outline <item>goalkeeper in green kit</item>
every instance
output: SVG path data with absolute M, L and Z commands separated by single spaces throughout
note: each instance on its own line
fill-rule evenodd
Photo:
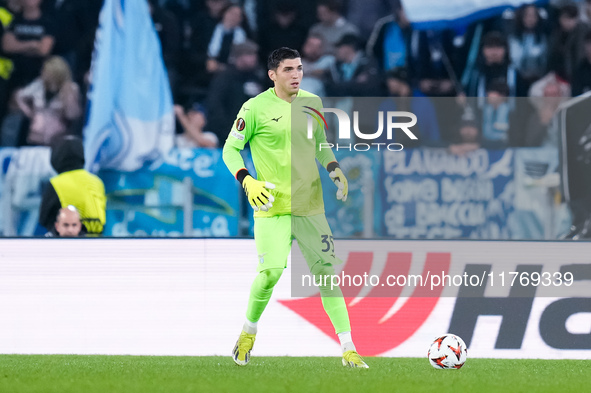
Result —
M 337 198 L 346 201 L 348 189 L 347 181 L 337 162 L 331 149 L 322 147 L 328 146 L 324 129 L 318 124 L 311 127 L 313 131 L 307 130 L 305 113 L 298 107 L 299 99 L 307 104 L 301 107 L 317 111 L 322 108 L 320 97 L 299 89 L 303 74 L 300 54 L 295 50 L 283 47 L 272 52 L 268 60 L 268 74 L 274 86 L 243 104 L 224 146 L 223 159 L 230 171 L 242 185 L 249 201 L 254 210 L 254 235 L 259 260 L 257 264 L 258 273 L 252 285 L 244 325 L 232 354 L 233 360 L 239 365 L 245 365 L 249 362 L 257 331 L 257 324 L 272 294 L 273 289 L 286 267 L 293 239 L 296 239 L 311 272 L 315 278 L 334 274 L 333 264 L 338 262 L 333 250 L 326 246 L 328 240 L 333 238 L 325 216 L 321 185 L 316 160 L 325 168 L 337 186 Z M 344 366 L 369 368 L 358 354 L 352 341 L 348 312 L 340 288 L 331 288 L 329 283 L 319 286 L 323 306 L 333 325 L 342 347 Z M 246 169 L 240 153 L 248 141 L 258 179 L 253 178 Z

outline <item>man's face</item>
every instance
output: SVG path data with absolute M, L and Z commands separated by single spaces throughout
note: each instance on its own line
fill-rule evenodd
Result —
M 386 82 L 389 93 L 393 96 L 400 97 L 406 97 L 410 96 L 410 90 L 409 85 L 405 82 L 399 79 L 395 78 L 388 78 Z
M 477 128 L 473 126 L 469 125 L 464 125 L 460 130 L 460 135 L 463 143 L 473 143 L 477 141 L 479 132 Z
M 330 24 L 334 22 L 335 16 L 333 12 L 327 7 L 324 5 L 318 5 L 317 8 L 317 17 L 320 22 L 324 24 Z
M 489 91 L 486 98 L 489 105 L 494 106 L 492 107 L 497 107 L 499 106 L 506 101 L 506 96 L 503 95 L 496 91 Z
M 302 49 L 303 52 L 306 58 L 314 61 L 318 59 L 323 55 L 323 51 L 322 42 L 319 38 L 315 37 L 309 37 L 306 41 Z
M 538 18 L 539 18 L 537 10 L 535 6 L 530 6 L 525 9 L 523 16 L 523 24 L 526 29 L 530 30 L 534 29 L 538 22 Z
M 559 19 L 559 23 L 563 31 L 568 32 L 570 32 L 574 30 L 577 25 L 578 21 L 578 19 L 576 18 L 572 18 L 567 15 L 561 15 Z
M 292 25 L 296 18 L 296 13 L 294 12 L 277 12 L 275 15 L 275 19 L 278 25 L 282 27 L 283 28 L 287 28 L 291 25 Z
M 67 210 L 63 210 L 59 215 L 55 225 L 56 230 L 60 237 L 75 237 L 79 236 L 81 229 L 81 224 L 80 219 L 78 213 L 73 211 Z
M 287 95 L 294 95 L 298 92 L 303 75 L 303 70 L 301 60 L 301 58 L 297 58 L 293 59 L 284 59 L 279 65 L 276 70 L 269 70 L 269 76 L 274 82 L 275 88 L 280 90 Z
M 485 60 L 487 64 L 500 64 L 504 62 L 505 56 L 505 48 L 502 46 L 487 46 L 483 48 L 483 53 Z
M 226 28 L 234 28 L 239 26 L 242 22 L 242 12 L 240 7 L 236 6 L 230 6 L 224 14 L 223 19 L 223 23 Z
M 220 15 L 227 3 L 227 1 L 225 0 L 207 0 L 206 3 L 207 8 L 208 8 L 211 15 L 218 16 Z
M 237 58 L 235 62 L 236 68 L 242 71 L 250 71 L 255 69 L 257 65 L 258 61 L 258 58 L 256 53 L 250 53 L 246 54 L 242 54 Z
M 548 83 L 544 88 L 543 93 L 544 97 L 561 97 L 562 95 L 560 87 L 561 86 L 557 83 Z
M 187 114 L 188 117 L 190 122 L 195 125 L 202 129 L 205 125 L 206 124 L 206 120 L 205 116 L 203 112 L 194 110 L 190 110 Z
M 351 61 L 355 57 L 356 51 L 354 47 L 350 45 L 341 45 L 336 48 L 335 58 L 339 61 L 347 63 Z

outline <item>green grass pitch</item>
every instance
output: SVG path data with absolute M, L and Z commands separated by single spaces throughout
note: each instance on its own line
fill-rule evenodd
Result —
M 254 357 L 246 367 L 237 367 L 229 357 L 96 356 L 59 355 L 0 355 L 0 393 L 38 392 L 81 393 L 224 392 L 255 393 L 274 392 L 322 393 L 369 392 L 551 392 L 577 392 L 589 391 L 589 368 L 591 364 L 589 360 L 529 360 L 469 359 L 461 370 L 436 370 L 429 365 L 426 358 L 365 358 L 371 369 L 349 369 L 342 366 L 340 358 L 308 357 Z

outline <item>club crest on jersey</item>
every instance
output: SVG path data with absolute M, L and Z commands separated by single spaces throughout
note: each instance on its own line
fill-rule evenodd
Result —
M 245 122 L 243 118 L 238 118 L 236 122 L 236 128 L 239 132 L 240 131 L 244 130 L 245 126 Z

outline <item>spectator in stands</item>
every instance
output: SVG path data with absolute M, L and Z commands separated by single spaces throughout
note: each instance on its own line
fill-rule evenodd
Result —
M 182 106 L 176 104 L 174 107 L 175 114 L 183 129 L 183 133 L 176 136 L 176 146 L 179 148 L 195 148 L 199 147 L 214 148 L 218 146 L 219 142 L 217 136 L 212 132 L 204 131 L 207 121 L 205 108 L 200 104 L 196 102 L 189 106 L 186 112 Z
M 458 25 L 453 28 L 455 34 L 454 41 L 454 51 L 450 56 L 456 70 L 461 70 L 458 76 L 461 75 L 461 82 L 463 86 L 467 86 L 469 80 L 473 73 L 475 68 L 480 67 L 483 60 L 482 50 L 483 40 L 490 32 L 497 31 L 504 31 L 509 30 L 506 22 L 502 22 L 503 17 L 493 17 L 481 20 L 466 25 Z
M 386 111 L 408 111 L 416 115 L 417 119 L 417 125 L 412 127 L 412 132 L 419 138 L 416 140 L 412 140 L 405 136 L 403 131 L 396 130 L 391 141 L 388 141 L 386 131 L 374 142 L 383 143 L 398 142 L 403 144 L 405 148 L 410 148 L 420 146 L 442 146 L 437 115 L 430 99 L 419 90 L 411 88 L 410 79 L 408 72 L 405 68 L 397 68 L 391 70 L 386 73 L 386 83 L 387 95 L 394 98 L 383 101 L 380 105 L 378 110 L 383 113 L 382 126 L 387 127 Z
M 579 64 L 573 76 L 572 91 L 573 96 L 577 96 L 586 92 L 591 91 L 591 31 L 588 31 L 585 36 L 584 43 L 584 51 L 585 57 Z
M 342 14 L 342 2 L 339 0 L 319 0 L 317 6 L 317 17 L 320 22 L 311 27 L 309 34 L 321 35 L 324 39 L 327 53 L 334 54 L 336 50 L 336 44 L 346 35 L 359 35 L 359 31 L 357 27 L 346 20 Z
M 93 24 L 88 22 L 88 17 L 89 7 L 93 6 L 89 4 L 98 0 L 85 1 L 73 0 L 43 0 L 41 6 L 42 12 L 48 16 L 52 21 L 54 26 L 55 42 L 52 52 L 52 54 L 61 56 L 67 61 L 72 71 L 80 72 L 78 69 L 78 59 L 80 46 L 82 46 L 89 29 Z
M 462 120 L 459 129 L 457 136 L 449 148 L 450 153 L 455 155 L 462 156 L 469 154 L 471 152 L 480 148 L 481 134 L 477 123 L 473 120 Z
M 4 52 L 0 45 L 0 123 L 2 122 L 8 106 L 9 92 L 10 87 L 9 82 L 13 72 L 14 65 L 12 61 Z M 14 17 L 14 15 L 20 11 L 20 4 L 19 0 L 8 0 L 10 1 L 0 3 L 0 40 L 1 40 Z M 16 138 L 9 139 L 2 135 L 0 130 L 0 146 L 16 146 L 17 143 Z
M 260 9 L 261 5 L 259 4 L 260 0 L 232 0 L 233 4 L 234 3 L 240 4 L 243 12 L 243 18 L 242 27 L 245 31 L 250 40 L 255 40 L 261 36 L 257 34 L 260 32 L 258 24 L 259 22 Z M 266 32 L 262 30 L 261 34 L 266 34 Z M 271 3 L 274 5 L 276 0 Z
M 559 147 L 559 130 L 554 117 L 560 104 L 567 100 L 571 95 L 570 85 L 552 72 L 533 84 L 530 90 L 530 100 L 531 104 L 534 109 L 534 113 L 529 116 L 524 132 L 523 146 L 531 147 L 540 146 L 544 144 L 555 147 Z
M 517 10 L 515 18 L 515 28 L 513 33 L 509 39 L 509 43 L 511 59 L 513 64 L 521 74 L 529 87 L 533 82 L 541 78 L 547 71 L 547 58 L 548 40 L 537 8 L 533 3 L 522 7 Z
M 302 58 L 302 64 L 305 71 L 299 88 L 321 96 L 325 96 L 325 88 L 323 80 L 331 68 L 334 67 L 335 61 L 334 56 L 325 54 L 323 36 L 311 34 L 307 38 L 304 44 L 301 52 Z
M 70 63 L 73 56 L 76 64 L 72 65 L 73 80 L 82 87 L 86 87 L 86 81 L 90 67 L 92 56 L 94 49 L 95 35 L 98 25 L 99 14 L 104 0 L 87 0 L 83 1 L 75 0 L 69 0 L 67 2 L 77 4 L 74 7 L 77 21 L 78 29 L 81 29 L 77 36 L 74 50 L 75 54 L 74 56 L 65 53 L 67 59 Z M 55 0 L 56 4 L 60 0 Z M 82 94 L 85 98 L 87 94 Z
M 233 46 L 230 58 L 230 64 L 227 69 L 217 74 L 211 82 L 207 99 L 209 129 L 214 132 L 221 142 L 226 139 L 236 116 L 244 102 L 262 92 L 268 85 L 268 79 L 258 64 L 258 46 L 253 42 L 248 40 L 240 44 Z
M 216 26 L 221 20 L 224 12 L 230 4 L 230 0 L 205 0 L 205 9 L 195 15 L 193 19 L 190 21 L 190 25 L 193 42 L 192 44 L 198 46 L 193 46 L 194 50 L 198 47 L 202 48 L 206 50 L 209 40 Z
M 515 103 L 509 101 L 509 88 L 503 78 L 489 82 L 487 89 L 486 100 L 481 109 L 482 146 L 491 149 L 504 149 L 509 147 L 512 137 L 512 133 L 516 132 L 513 116 L 513 112 L 515 107 Z
M 84 236 L 85 234 L 79 213 L 75 206 L 69 205 L 60 209 L 58 213 L 52 230 L 45 235 L 48 237 L 77 237 Z
M 410 44 L 412 33 L 410 22 L 407 18 L 403 8 L 398 4 L 394 6 L 391 14 L 378 20 L 375 25 L 368 41 L 366 49 L 367 55 L 376 59 L 382 71 L 387 71 L 391 69 L 408 66 L 408 61 Z
M 41 76 L 25 87 L 16 91 L 16 101 L 19 108 L 26 117 L 30 119 L 30 126 L 25 142 L 30 145 L 50 145 L 53 138 L 65 134 L 81 119 L 82 111 L 80 101 L 80 94 L 78 85 L 73 81 L 70 69 L 64 59 L 58 56 L 53 56 L 44 62 Z
M 182 55 L 183 60 L 179 65 L 179 72 L 183 81 L 183 85 L 179 85 L 180 90 L 186 89 L 187 85 L 192 87 L 199 86 L 206 87 L 209 83 L 211 76 L 206 71 L 206 65 L 208 49 L 208 45 L 212 37 L 213 33 L 221 19 L 224 11 L 229 5 L 229 0 L 205 0 L 205 9 L 189 19 L 187 44 L 188 46 Z
M 255 3 L 256 23 L 250 23 L 250 25 L 255 26 L 256 24 L 256 36 L 259 40 L 266 35 L 269 27 L 273 22 L 273 14 L 278 3 L 285 1 L 283 0 L 242 0 L 246 10 L 248 3 Z M 318 22 L 316 16 L 317 0 L 299 0 L 297 1 L 289 1 L 296 10 L 297 16 L 296 24 L 303 27 L 307 33 L 312 26 Z M 253 13 L 247 13 L 248 22 L 251 22 Z
M 177 69 L 177 65 L 179 58 L 181 38 L 181 34 L 178 21 L 173 13 L 159 6 L 158 0 L 148 0 L 149 8 L 156 32 L 157 32 L 161 46 L 163 60 L 167 70 L 172 90 L 176 92 Z
M 395 4 L 397 8 L 401 8 L 399 0 L 390 0 L 386 1 L 382 0 L 348 0 L 347 5 L 347 13 L 346 18 L 349 21 L 359 29 L 359 34 L 362 42 L 367 42 L 367 41 L 375 26 L 378 20 L 390 12 L 392 8 L 391 4 Z
M 571 91 L 571 86 L 558 72 L 552 71 L 534 83 L 529 90 L 530 101 L 534 102 L 533 98 L 534 99 L 538 97 L 546 97 L 548 96 L 545 92 L 547 85 L 552 84 L 557 86 L 559 90 L 559 94 L 551 94 L 550 97 L 559 97 L 568 98 L 572 96 Z
M 557 108 L 554 101 L 548 98 L 538 97 L 532 106 L 535 110 L 530 114 L 523 132 L 523 137 L 522 146 L 529 147 L 535 147 L 540 146 L 549 138 L 549 128 Z M 560 87 L 558 83 L 554 82 L 546 85 L 544 89 L 544 97 L 560 96 Z M 555 148 L 558 145 L 554 144 Z M 556 140 L 551 143 L 557 142 Z
M 591 27 L 591 0 L 584 0 L 579 3 L 579 10 L 581 17 L 581 21 Z
M 334 97 L 344 97 L 375 96 L 380 90 L 380 86 L 381 82 L 378 68 L 373 59 L 366 57 L 359 47 L 359 40 L 357 36 L 348 34 L 342 37 L 340 41 L 336 43 L 336 61 L 331 70 L 325 83 L 327 94 Z
M 292 48 L 300 51 L 307 35 L 307 28 L 299 22 L 298 7 L 290 0 L 279 0 L 273 6 L 270 24 L 259 37 L 261 59 L 267 59 L 268 55 L 274 50 L 283 46 Z
M 227 7 L 223 12 L 221 21 L 216 26 L 208 45 L 207 54 L 208 58 L 206 64 L 206 68 L 209 73 L 215 73 L 224 70 L 228 63 L 230 52 L 232 45 L 243 43 L 247 38 L 246 32 L 241 26 L 243 22 L 243 11 L 240 6 L 233 4 Z
M 350 34 L 343 36 L 337 44 L 335 57 L 336 61 L 332 64 L 330 70 L 326 74 L 324 81 L 325 88 L 327 96 L 332 97 L 341 97 L 330 102 L 330 107 L 336 108 L 349 113 L 353 110 L 354 102 L 354 97 L 382 96 L 382 82 L 380 77 L 379 70 L 374 59 L 366 57 L 364 53 L 360 49 L 358 36 Z M 335 127 L 330 127 L 327 131 L 327 140 L 339 142 L 336 138 L 338 134 Z
M 450 30 L 434 31 L 430 30 L 415 33 L 416 49 L 412 55 L 410 62 L 414 72 L 414 78 L 418 80 L 419 87 L 423 94 L 434 97 L 438 97 L 455 96 L 457 93 L 456 88 L 452 82 L 459 70 L 454 69 L 450 57 L 454 50 L 454 33 Z
M 12 57 L 14 64 L 14 72 L 10 82 L 13 87 L 20 87 L 28 84 L 40 74 L 44 59 L 51 54 L 55 41 L 54 34 L 54 26 L 51 20 L 46 15 L 42 13 L 40 6 L 42 0 L 21 0 L 22 13 L 15 16 L 12 22 L 2 38 L 2 45 L 4 52 Z
M 14 15 L 22 12 L 22 9 L 21 0 L 1 0 L 0 2 L 1 8 L 2 8 L 6 9 L 14 18 Z M 2 23 L 8 25 L 9 25 L 12 18 L 8 17 L 11 19 L 7 20 L 3 20 Z M 8 16 L 4 15 L 3 14 L 2 18 L 6 18 Z
M 579 11 L 576 5 L 572 4 L 567 4 L 560 8 L 559 13 L 559 26 L 553 33 L 550 40 L 550 49 L 549 54 L 551 59 L 559 62 L 559 68 L 563 71 L 565 79 L 569 82 L 571 82 L 575 70 L 577 66 L 584 57 L 584 38 L 586 33 L 589 29 L 579 18 Z
M 524 96 L 527 92 L 527 87 L 520 73 L 510 62 L 508 45 L 506 37 L 501 33 L 497 31 L 491 31 L 485 35 L 483 39 L 480 53 L 480 57 L 475 67 L 469 73 L 465 87 L 465 92 L 468 97 L 485 97 L 488 85 L 492 80 L 504 78 L 509 88 L 509 96 L 513 97 L 518 96 Z
M 84 165 L 84 150 L 81 137 L 69 135 L 57 139 L 52 146 L 51 163 L 58 175 L 50 179 L 50 183 L 43 193 L 38 222 L 50 232 L 54 226 L 55 218 L 60 208 L 72 205 L 76 207 L 80 214 L 82 223 L 87 233 L 91 235 L 98 235 L 102 233 L 106 220 L 106 199 L 104 185 L 101 179 L 83 169 Z

